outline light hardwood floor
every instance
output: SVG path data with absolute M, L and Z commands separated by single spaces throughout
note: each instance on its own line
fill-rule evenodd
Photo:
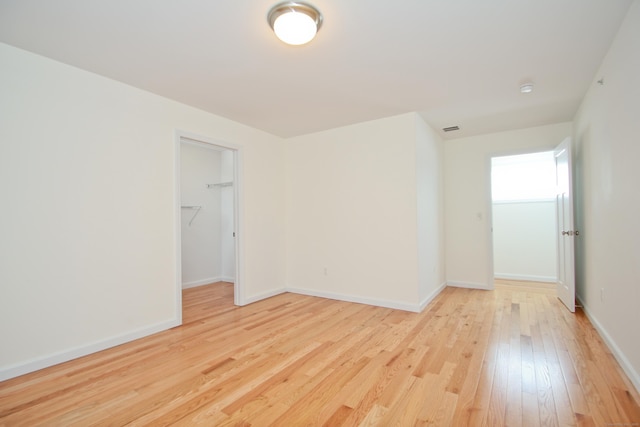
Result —
M 569 314 L 550 291 L 502 284 L 494 291 L 447 288 L 420 314 L 286 293 L 245 307 L 234 307 L 231 284 L 214 284 L 184 291 L 184 325 L 125 345 L 0 383 L 0 426 L 176 425 L 305 426 L 309 425 L 348 426 L 432 425 L 447 426 L 583 426 L 638 425 L 640 417 L 639 397 L 583 313 Z

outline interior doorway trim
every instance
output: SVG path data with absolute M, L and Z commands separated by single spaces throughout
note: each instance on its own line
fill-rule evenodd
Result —
M 554 147 L 539 146 L 541 147 L 530 147 L 498 150 L 487 153 L 485 157 L 485 183 L 486 195 L 485 200 L 486 204 L 487 220 L 485 231 L 487 233 L 488 255 L 487 260 L 488 282 L 492 290 L 494 287 L 495 282 L 494 259 L 493 210 L 492 179 L 492 170 L 493 158 L 535 154 L 545 152 L 553 151 Z
M 182 253 L 181 244 L 182 240 L 181 231 L 181 149 L 182 143 L 188 143 L 233 151 L 233 183 L 234 203 L 235 261 L 234 301 L 235 305 L 245 305 L 243 268 L 244 262 L 243 255 L 243 232 L 244 226 L 243 219 L 243 187 L 242 183 L 243 169 L 243 149 L 239 145 L 176 129 L 174 140 L 175 151 L 174 174 L 174 223 L 176 271 L 175 279 L 176 297 L 176 312 L 181 325 L 182 321 Z

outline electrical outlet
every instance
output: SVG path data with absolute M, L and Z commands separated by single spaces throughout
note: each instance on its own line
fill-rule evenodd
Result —
M 328 270 L 325 266 L 324 268 L 324 275 L 327 276 L 328 274 Z
M 600 296 L 601 300 L 601 302 L 604 302 L 604 293 L 605 289 L 603 288 L 601 288 Z

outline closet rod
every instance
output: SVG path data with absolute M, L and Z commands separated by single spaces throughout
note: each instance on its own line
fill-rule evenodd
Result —
M 232 186 L 233 184 L 232 180 L 227 182 L 224 182 L 212 184 L 206 184 L 207 188 L 224 187 Z

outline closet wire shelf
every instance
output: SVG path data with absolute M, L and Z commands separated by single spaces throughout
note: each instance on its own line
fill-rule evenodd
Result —
M 188 224 L 188 226 L 191 226 L 195 218 L 198 214 L 202 208 L 202 206 L 200 205 L 182 205 L 181 208 L 184 209 L 194 210 L 195 211 Z M 211 184 L 206 184 L 206 188 L 211 188 L 228 187 L 233 185 L 233 181 L 229 181 L 227 182 L 223 182 Z
M 198 214 L 202 208 L 202 206 L 194 205 L 182 205 L 181 207 L 182 209 L 186 209 L 195 210 L 195 212 L 190 220 L 188 224 L 188 226 L 191 226 L 193 221 Z

